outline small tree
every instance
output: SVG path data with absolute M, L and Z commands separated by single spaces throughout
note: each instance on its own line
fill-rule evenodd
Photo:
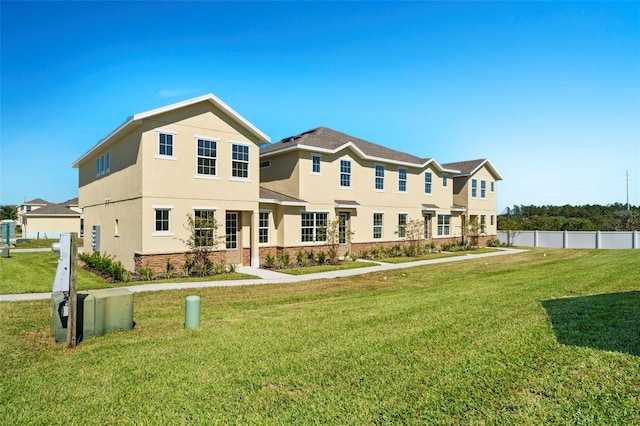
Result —
M 327 244 L 330 246 L 329 251 L 329 258 L 331 263 L 336 263 L 338 256 L 338 246 L 341 241 L 349 241 L 354 232 L 346 229 L 344 225 L 342 217 L 337 217 L 333 220 L 329 221 L 324 231 L 326 235 Z
M 515 238 L 523 232 L 517 222 L 509 217 L 498 217 L 498 230 L 504 232 L 507 238 L 507 246 L 513 246 Z
M 187 223 L 184 228 L 188 231 L 188 239 L 182 240 L 189 248 L 192 265 L 197 271 L 204 271 L 208 270 L 208 266 L 212 265 L 209 255 L 225 239 L 225 235 L 217 233 L 219 226 L 214 216 L 212 211 L 207 211 L 195 217 L 187 213 Z
M 421 243 L 424 238 L 424 221 L 419 219 L 409 219 L 405 227 L 405 241 L 409 242 L 408 255 L 413 256 L 418 253 L 418 249 Z
M 18 211 L 16 207 L 11 205 L 4 205 L 0 206 L 0 220 L 17 220 L 18 218 Z
M 462 227 L 462 243 L 472 246 L 477 246 L 478 244 L 480 232 L 480 226 L 479 221 L 477 215 L 465 221 L 465 226 Z

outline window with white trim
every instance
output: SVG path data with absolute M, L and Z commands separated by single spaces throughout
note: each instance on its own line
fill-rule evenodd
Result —
M 159 133 L 159 142 L 158 155 L 162 156 L 173 157 L 173 135 L 168 133 Z
M 351 187 L 351 160 L 340 160 L 340 187 Z
M 375 165 L 375 189 L 378 190 L 384 190 L 384 177 L 385 169 L 383 165 Z
M 232 176 L 239 178 L 248 178 L 249 160 L 249 146 L 245 145 L 236 144 L 232 144 Z
M 472 179 L 471 184 L 471 196 L 472 198 L 476 198 L 477 196 L 477 181 L 476 179 Z
M 321 157 L 317 155 L 312 155 L 312 173 L 320 174 L 321 172 Z
M 271 161 L 269 160 L 265 160 L 267 161 L 262 161 L 259 163 L 259 167 L 262 169 L 263 168 L 269 168 L 271 165 Z
M 155 232 L 170 232 L 170 209 L 166 208 L 155 208 Z
M 495 217 L 496 216 L 492 215 L 490 217 L 490 225 L 493 226 L 494 226 L 495 221 Z
M 448 176 L 445 174 L 443 174 L 442 177 L 442 186 L 446 188 L 448 185 Z
M 194 236 L 197 247 L 211 247 L 214 245 L 215 235 L 215 210 L 194 210 Z
M 406 192 L 407 190 L 407 169 L 399 168 L 398 171 L 398 191 L 401 192 Z
M 110 154 L 108 151 L 107 153 L 101 156 L 96 159 L 96 177 L 98 177 L 110 171 Z
M 100 158 L 98 157 L 96 160 L 96 177 L 99 177 L 101 172 L 100 162 Z
M 402 238 L 406 237 L 407 214 L 401 212 L 398 216 L 398 237 Z
M 216 169 L 217 153 L 217 142 L 213 140 L 201 139 L 197 139 L 197 175 L 204 175 L 215 176 L 217 173 Z
M 316 212 L 303 212 L 301 215 L 301 242 L 326 241 L 326 230 L 328 222 L 328 213 Z
M 107 152 L 105 155 L 105 172 L 109 172 L 110 170 L 110 152 Z
M 258 236 L 259 242 L 263 244 L 269 242 L 269 220 L 270 212 L 259 212 Z
M 481 194 L 480 197 L 482 198 L 486 198 L 486 182 L 485 180 L 481 180 L 480 185 L 481 190 L 480 193 Z
M 437 230 L 438 236 L 446 236 L 450 235 L 450 220 L 451 216 L 449 215 L 438 215 L 437 219 L 438 221 Z
M 425 172 L 425 183 L 424 190 L 425 194 L 431 194 L 432 190 L 432 173 L 428 172 Z
M 490 190 L 492 193 L 495 192 L 495 183 L 496 182 L 492 181 L 490 183 Z
M 480 218 L 480 233 L 483 234 L 486 232 L 486 215 L 481 215 Z
M 376 239 L 381 239 L 383 234 L 383 213 L 373 213 L 373 238 Z

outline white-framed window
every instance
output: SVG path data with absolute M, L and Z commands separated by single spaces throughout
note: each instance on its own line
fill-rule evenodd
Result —
M 226 233 L 226 249 L 233 250 L 238 248 L 238 212 L 227 212 L 226 215 L 225 229 Z
M 373 213 L 373 238 L 376 239 L 381 239 L 383 235 L 383 213 Z
M 168 157 L 173 157 L 174 152 L 173 139 L 174 134 L 159 132 L 158 135 L 159 136 L 158 153 L 159 156 Z
M 110 172 L 110 152 L 107 152 L 105 155 L 105 172 Z
M 471 197 L 476 199 L 477 195 L 478 184 L 476 179 L 472 179 L 471 184 Z
M 241 178 L 248 178 L 249 162 L 249 146 L 233 143 L 232 146 L 232 177 Z
M 495 192 L 495 183 L 496 182 L 492 181 L 490 183 L 490 190 L 492 193 Z
M 98 177 L 110 171 L 110 154 L 108 151 L 107 153 L 101 156 L 96 159 L 96 177 Z
M 269 160 L 265 160 L 267 161 L 261 161 L 259 164 L 259 166 L 262 170 L 262 168 L 267 168 L 271 166 L 271 161 Z
M 442 186 L 446 188 L 448 185 L 448 178 L 447 174 L 443 174 L 442 177 Z
M 324 212 L 303 212 L 301 215 L 301 242 L 326 241 L 326 230 L 328 222 L 328 213 Z
M 319 174 L 321 173 L 321 157 L 318 155 L 312 155 L 312 173 Z
M 406 236 L 407 213 L 400 213 L 398 216 L 398 237 L 403 238 L 407 237 Z
M 213 140 L 197 138 L 197 174 L 200 175 L 216 176 L 217 174 L 216 164 L 217 160 L 217 142 Z
M 215 210 L 198 210 L 194 210 L 194 230 L 196 242 L 199 247 L 211 247 L 214 245 L 215 237 Z
M 486 233 L 486 215 L 481 215 L 480 218 L 480 233 L 482 234 Z
M 401 192 L 407 192 L 407 169 L 402 168 L 398 168 L 398 191 Z
M 380 191 L 384 190 L 384 178 L 385 170 L 384 165 L 379 165 L 377 164 L 373 167 L 375 167 L 375 189 Z
M 264 244 L 269 243 L 269 226 L 270 212 L 259 212 L 259 216 L 258 221 L 259 221 L 258 228 L 258 235 L 259 243 Z
M 450 235 L 450 220 L 451 216 L 449 215 L 439 215 L 437 216 L 438 224 L 437 230 L 438 236 L 446 236 Z
M 340 187 L 351 187 L 351 160 L 340 160 Z
M 425 181 L 424 190 L 425 194 L 431 194 L 432 192 L 432 173 L 428 172 L 425 172 L 424 178 L 425 176 Z
M 486 198 L 486 182 L 485 180 L 481 180 L 480 185 L 480 197 L 482 198 Z
M 495 222 L 495 217 L 496 216 L 492 215 L 490 217 L 490 225 L 493 226 L 494 226 Z
M 170 214 L 171 208 L 155 208 L 155 229 L 156 233 L 166 233 L 170 232 Z

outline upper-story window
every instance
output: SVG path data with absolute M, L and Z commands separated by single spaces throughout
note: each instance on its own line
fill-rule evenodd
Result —
M 217 145 L 216 141 L 203 139 L 197 139 L 197 174 L 202 175 L 208 175 L 215 176 L 216 174 Z
M 351 187 L 351 160 L 340 160 L 340 187 Z
M 472 179 L 471 184 L 471 196 L 472 198 L 476 198 L 477 196 L 477 181 L 476 179 Z
M 407 169 L 403 169 L 402 168 L 398 169 L 398 191 L 401 192 L 406 192 L 407 190 Z
M 269 168 L 271 165 L 271 161 L 269 160 L 265 160 L 267 161 L 261 161 L 259 165 L 260 168 Z
M 107 152 L 105 155 L 105 172 L 109 172 L 110 170 L 110 152 Z
M 312 155 L 312 172 L 318 174 L 321 172 L 321 157 L 318 155 Z
M 480 185 L 481 183 L 481 189 L 480 194 L 481 198 L 486 198 L 486 182 L 485 180 L 481 180 Z
M 492 193 L 495 192 L 495 183 L 496 182 L 492 181 L 490 183 L 490 190 Z
M 232 144 L 232 176 L 240 178 L 248 178 L 249 160 L 249 146 L 245 145 L 236 144 Z
M 383 165 L 375 165 L 375 189 L 378 190 L 384 190 L 384 177 L 385 169 Z
M 173 157 L 173 135 L 168 133 L 159 133 L 159 147 L 158 154 L 162 156 Z
M 108 151 L 107 153 L 101 156 L 96 159 L 96 175 L 97 177 L 106 173 L 110 171 L 110 154 Z
M 425 172 L 425 186 L 424 190 L 425 194 L 431 194 L 432 192 L 432 173 L 428 172 Z
M 446 188 L 448 185 L 448 176 L 445 174 L 443 174 L 442 177 L 442 186 Z

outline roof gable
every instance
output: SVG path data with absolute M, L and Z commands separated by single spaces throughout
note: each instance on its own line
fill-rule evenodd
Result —
M 79 158 L 72 164 L 72 167 L 79 167 L 81 163 L 89 157 L 97 150 L 119 136 L 125 134 L 142 123 L 142 120 L 172 111 L 187 107 L 202 102 L 209 102 L 231 118 L 235 122 L 248 132 L 254 136 L 262 143 L 270 143 L 270 138 L 238 113 L 221 100 L 212 94 L 208 94 L 151 110 L 135 114 L 128 119 Z
M 82 214 L 72 210 L 63 203 L 61 204 L 49 204 L 47 205 L 27 213 L 24 214 L 29 217 L 38 216 L 81 216 Z
M 489 159 L 478 159 L 476 160 L 472 160 L 450 163 L 445 164 L 442 166 L 449 168 L 459 170 L 459 173 L 455 176 L 470 176 L 474 174 L 483 167 L 486 167 L 496 180 L 501 180 L 503 179 L 497 170 L 490 161 Z
M 22 205 L 46 205 L 51 204 L 51 203 L 47 201 L 40 198 L 37 198 L 29 201 L 25 201 Z
M 285 138 L 260 150 L 261 157 L 297 149 L 319 152 L 334 153 L 349 148 L 362 158 L 375 161 L 379 161 L 422 168 L 431 163 L 439 170 L 445 169 L 432 158 L 422 158 L 403 152 L 395 150 L 325 127 L 318 127 L 296 135 Z

